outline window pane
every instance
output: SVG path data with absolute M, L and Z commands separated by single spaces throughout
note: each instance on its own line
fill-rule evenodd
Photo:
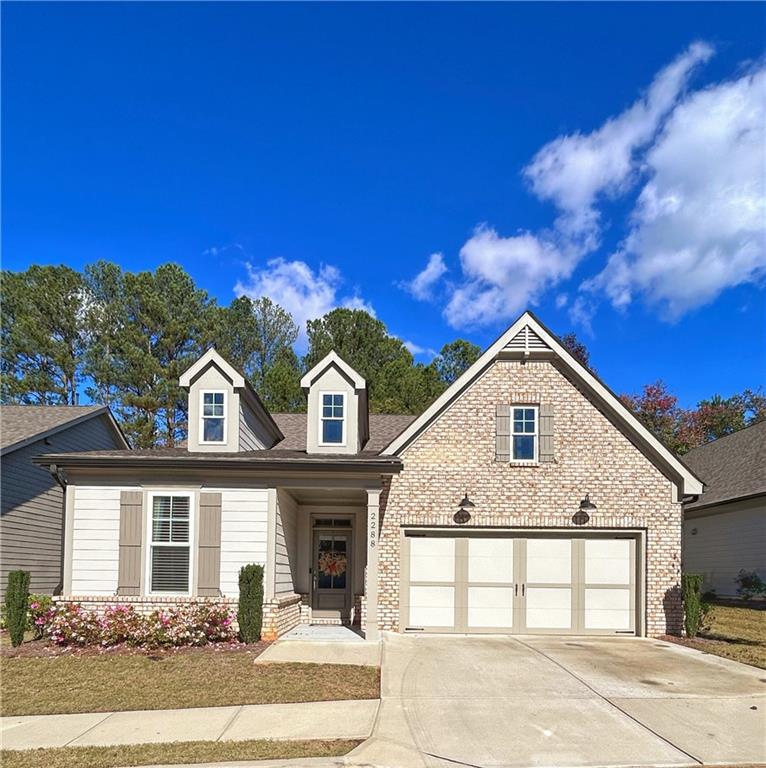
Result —
M 517 460 L 534 460 L 534 437 L 530 436 L 514 436 L 513 441 L 513 458 Z
M 221 418 L 205 418 L 203 421 L 204 427 L 203 429 L 204 433 L 203 440 L 210 442 L 223 442 L 223 432 L 224 420 Z
M 163 592 L 184 593 L 189 591 L 189 547 L 168 547 L 156 546 L 152 548 L 151 579 L 151 592 Z
M 514 421 L 513 428 L 513 432 L 516 433 L 520 433 L 524 431 L 524 422 L 522 421 Z
M 158 519 L 156 516 L 153 521 L 153 526 L 152 537 L 154 542 L 170 542 L 170 518 L 164 518 Z
M 525 419 L 534 421 L 534 416 L 535 414 L 534 409 L 525 409 Z
M 339 420 L 329 420 L 323 419 L 322 424 L 322 442 L 327 443 L 342 443 L 342 430 L 343 422 Z
M 535 431 L 535 425 L 534 420 L 530 420 L 525 422 L 525 427 L 524 432 L 527 433 L 534 433 Z
M 513 411 L 513 418 L 515 421 L 519 421 L 523 420 L 524 416 L 524 410 L 526 409 L 518 408 L 514 408 Z
M 331 405 L 326 405 L 324 406 L 323 407 L 323 417 L 332 417 L 333 415 L 333 409 Z

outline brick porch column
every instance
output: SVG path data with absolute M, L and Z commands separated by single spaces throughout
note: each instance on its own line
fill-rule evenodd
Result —
M 378 563 L 379 507 L 381 489 L 367 489 L 367 562 L 365 588 L 366 602 L 366 622 L 364 627 L 366 640 L 371 641 L 379 641 L 379 636 L 377 611 L 378 599 Z

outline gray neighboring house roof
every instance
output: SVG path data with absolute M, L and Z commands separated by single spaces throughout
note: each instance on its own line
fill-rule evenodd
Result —
M 684 510 L 694 510 L 756 496 L 766 494 L 766 421 L 762 421 L 694 449 L 684 456 L 685 463 L 707 484 L 705 491 L 695 502 L 684 504 Z
M 0 454 L 4 455 L 84 421 L 102 416 L 107 416 L 111 426 L 125 448 L 129 448 L 127 440 L 107 407 L 103 405 L 75 406 L 1 405 L 0 410 Z

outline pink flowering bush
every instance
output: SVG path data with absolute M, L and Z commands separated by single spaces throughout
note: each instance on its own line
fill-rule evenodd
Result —
M 30 594 L 28 604 L 28 628 L 34 631 L 34 637 L 39 640 L 43 637 L 45 628 L 52 616 L 53 610 L 53 602 L 51 596 L 40 594 Z
M 147 648 L 175 647 L 234 641 L 236 636 L 231 613 L 225 605 L 208 602 L 192 602 L 167 611 L 156 610 L 147 616 L 141 614 L 131 605 L 122 604 L 107 607 L 101 616 L 92 611 L 85 611 L 80 604 L 59 603 L 49 612 L 42 634 L 57 645 L 99 645 L 104 648 L 125 645 Z

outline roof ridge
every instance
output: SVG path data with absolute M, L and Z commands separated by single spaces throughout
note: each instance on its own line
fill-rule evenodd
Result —
M 766 424 L 766 418 L 764 419 L 760 419 L 728 434 L 712 439 L 707 442 L 694 447 L 687 452 L 686 456 L 694 451 L 719 443 L 727 438 L 735 436 L 753 427 Z

